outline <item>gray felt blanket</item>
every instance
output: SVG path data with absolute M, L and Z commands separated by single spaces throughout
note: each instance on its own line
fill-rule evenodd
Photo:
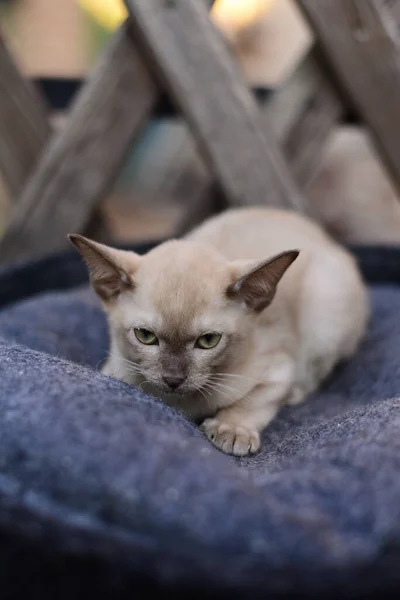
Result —
M 338 598 L 372 597 L 400 590 L 400 288 L 395 281 L 370 286 L 374 310 L 369 335 L 356 359 L 338 369 L 325 388 L 301 406 L 285 409 L 265 432 L 262 451 L 254 457 L 238 459 L 220 453 L 180 414 L 134 388 L 95 371 L 107 353 L 107 331 L 105 319 L 94 296 L 83 282 L 83 266 L 70 254 L 0 274 L 0 582 L 3 597 L 56 598 L 87 597 L 87 589 L 98 597 L 129 598 L 148 597 L 150 591 L 184 597 L 269 598 L 277 597 Z M 372 271 L 382 279 L 394 270 L 394 255 Z

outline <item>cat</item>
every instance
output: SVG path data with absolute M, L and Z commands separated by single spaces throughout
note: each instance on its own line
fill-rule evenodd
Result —
M 368 295 L 354 260 L 346 250 L 335 243 L 316 223 L 293 212 L 266 208 L 232 209 L 208 220 L 181 240 L 166 241 L 143 256 L 105 246 L 75 234 L 69 236 L 87 263 L 92 285 L 102 302 L 108 316 L 111 341 L 110 354 L 101 372 L 142 388 L 195 420 L 212 443 L 224 452 L 240 456 L 257 452 L 260 447 L 260 435 L 283 405 L 300 403 L 321 384 L 338 362 L 354 354 L 366 330 L 369 313 Z

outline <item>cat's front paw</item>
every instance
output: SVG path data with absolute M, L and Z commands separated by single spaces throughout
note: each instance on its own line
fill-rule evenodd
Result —
M 260 446 L 260 437 L 257 431 L 248 429 L 240 426 L 233 426 L 215 419 L 206 419 L 201 426 L 201 429 L 212 443 L 219 449 L 228 454 L 232 454 L 236 456 L 243 456 L 257 452 Z

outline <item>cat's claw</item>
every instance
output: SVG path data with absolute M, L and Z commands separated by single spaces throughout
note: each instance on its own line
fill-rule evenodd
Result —
M 257 452 L 260 446 L 260 437 L 258 432 L 239 426 L 233 426 L 215 419 L 206 419 L 201 426 L 201 429 L 212 443 L 219 449 L 228 454 L 232 454 L 236 456 L 243 456 Z

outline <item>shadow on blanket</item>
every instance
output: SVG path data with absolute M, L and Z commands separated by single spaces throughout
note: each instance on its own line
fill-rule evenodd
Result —
M 366 276 L 384 283 L 371 285 L 374 313 L 369 336 L 355 361 L 341 367 L 320 393 L 301 406 L 285 409 L 265 433 L 263 451 L 253 458 L 235 459 L 219 453 L 178 413 L 124 383 L 103 376 L 94 370 L 107 354 L 107 332 L 103 314 L 84 282 L 85 270 L 77 256 L 67 253 L 0 273 L 0 597 L 54 599 L 92 596 L 119 598 L 149 597 L 150 592 L 186 597 L 251 598 L 277 597 L 338 598 L 372 597 L 400 590 L 400 251 L 364 249 L 360 254 Z

